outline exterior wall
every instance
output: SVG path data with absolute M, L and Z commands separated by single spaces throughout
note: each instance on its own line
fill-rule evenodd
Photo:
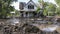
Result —
M 37 9 L 38 8 L 34 6 L 34 9 L 28 9 L 28 6 L 27 8 L 25 7 L 24 6 L 24 10 L 29 11 L 36 11 Z
M 20 11 L 20 17 L 32 17 L 34 16 L 33 10 L 32 12 L 27 12 L 27 15 L 26 12 L 22 12 L 22 14 Z M 23 13 L 23 16 L 22 15 Z

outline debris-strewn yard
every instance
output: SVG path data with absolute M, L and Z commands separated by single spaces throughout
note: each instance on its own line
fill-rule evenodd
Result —
M 15 25 L 7 24 L 6 20 L 0 20 L 0 34 L 60 34 L 60 27 L 58 25 L 53 25 L 53 24 L 39 24 L 38 23 L 36 24 L 36 23 L 28 24 L 28 23 L 19 23 Z M 46 29 L 48 29 L 46 30 Z M 49 29 L 51 29 L 49 30 Z M 48 30 L 48 31 L 47 30 Z M 50 30 L 51 30 L 51 31 Z

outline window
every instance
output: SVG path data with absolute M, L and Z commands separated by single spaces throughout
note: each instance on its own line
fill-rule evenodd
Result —
M 34 5 L 28 5 L 28 9 L 34 9 Z

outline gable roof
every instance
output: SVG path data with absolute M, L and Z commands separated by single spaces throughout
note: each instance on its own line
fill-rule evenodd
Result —
M 37 5 L 31 0 L 25 5 L 27 6 L 31 1 L 37 8 Z

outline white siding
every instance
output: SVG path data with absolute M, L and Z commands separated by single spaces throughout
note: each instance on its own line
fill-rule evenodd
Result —
M 37 9 L 37 8 L 34 4 L 33 2 L 29 2 L 24 8 L 24 10 L 29 11 L 36 11 Z M 28 5 L 30 4 L 34 5 L 34 9 L 28 9 Z

